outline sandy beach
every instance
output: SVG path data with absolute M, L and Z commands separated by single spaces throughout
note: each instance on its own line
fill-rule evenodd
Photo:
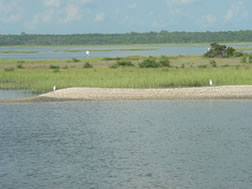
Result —
M 152 100 L 175 99 L 252 99 L 252 85 L 241 85 L 239 86 L 231 86 L 209 87 L 204 87 L 182 88 L 156 89 L 136 89 L 114 88 L 72 88 L 62 89 L 43 94 L 35 97 L 30 98 L 18 99 L 4 100 L 0 100 L 0 102 L 29 102 L 52 101 L 58 101 L 81 100 Z
M 138 100 L 143 99 L 216 99 L 220 98 L 221 99 L 225 98 L 230 99 L 235 98 L 233 99 L 246 98 L 252 98 L 252 86 L 248 86 L 244 85 L 245 86 L 232 86 L 210 87 L 180 88 L 158 89 L 120 89 L 114 88 L 110 89 L 106 88 L 73 88 L 63 89 L 41 95 L 38 97 L 54 98 L 58 99 L 89 100 L 107 100 L 105 99 L 113 100 L 134 99 Z
M 244 85 L 242 86 L 232 86 L 210 87 L 181 88 L 157 89 L 129 89 L 107 88 L 71 88 L 63 89 L 48 93 L 38 96 L 38 98 L 43 98 L 63 100 L 125 100 L 139 100 L 144 99 L 142 100 L 155 99 L 252 99 L 252 85 Z

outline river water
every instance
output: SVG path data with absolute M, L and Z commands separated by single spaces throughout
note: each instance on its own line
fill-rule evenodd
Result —
M 7 189 L 38 189 L 51 188 L 70 189 L 84 189 L 153 188 L 169 188 L 173 189 L 196 188 L 212 189 L 229 188 L 249 189 L 252 185 L 252 100 L 172 100 L 174 101 L 164 100 L 161 101 L 94 101 L 76 102 L 24 103 L 0 104 L 0 188 Z
M 89 57 L 107 57 L 130 56 L 136 55 L 147 56 L 159 56 L 163 55 L 170 56 L 177 56 L 181 55 L 185 56 L 196 55 L 201 55 L 205 53 L 209 47 L 205 45 L 197 45 L 199 46 L 192 45 L 192 46 L 189 45 L 185 46 L 131 46 L 98 46 L 74 47 L 73 46 L 65 47 L 45 47 L 23 48 L 0 48 L 0 52 L 3 51 L 26 51 L 24 50 L 33 51 L 38 51 L 38 53 L 9 53 L 11 54 L 0 53 L 0 59 L 25 59 L 23 60 L 30 59 L 63 59 L 80 58 L 78 59 L 88 58 L 84 52 L 62 52 L 65 50 L 86 50 L 105 49 L 105 51 L 98 51 L 91 52 Z M 252 45 L 234 45 L 231 47 L 237 48 L 241 48 L 252 47 Z M 146 49 L 150 50 L 125 50 L 121 51 L 120 49 L 137 49 L 135 48 Z M 112 51 L 106 51 L 108 49 L 112 49 Z M 246 52 L 251 52 L 251 50 L 247 50 Z
M 14 90 L 16 89 L 2 90 L 0 88 L 0 100 L 9 99 L 11 99 L 22 98 L 35 96 L 36 94 L 31 91 L 27 90 Z

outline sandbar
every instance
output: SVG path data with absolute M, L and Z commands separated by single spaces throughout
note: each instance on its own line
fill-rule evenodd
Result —
M 43 94 L 35 97 L 30 98 L 18 99 L 4 100 L 0 100 L 0 102 L 30 102 L 53 101 L 59 101 L 80 100 L 78 101 L 87 100 L 148 100 L 183 99 L 239 99 L 252 99 L 252 85 L 239 85 L 237 86 L 228 86 L 206 87 L 178 88 L 154 89 L 139 89 L 117 88 L 70 88 L 62 89 Z

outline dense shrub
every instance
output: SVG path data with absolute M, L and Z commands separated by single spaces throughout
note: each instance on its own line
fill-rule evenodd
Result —
M 59 69 L 61 68 L 57 65 L 50 65 L 49 68 L 52 69 Z
M 119 61 L 116 63 L 120 66 L 134 66 L 134 64 L 130 61 Z
M 207 65 L 199 65 L 198 68 L 207 68 Z
M 230 57 L 234 55 L 235 49 L 232 47 L 227 47 L 225 51 L 226 51 L 227 55 L 227 57 Z
M 246 63 L 247 62 L 247 58 L 248 57 L 245 56 L 241 57 L 240 63 L 241 62 L 242 63 Z
M 235 51 L 233 54 L 234 57 L 241 57 L 245 54 L 244 53 Z
M 217 64 L 215 60 L 210 60 L 209 62 L 212 66 L 213 67 L 217 67 Z
M 211 47 L 203 56 L 208 58 L 221 57 L 221 58 L 226 57 L 230 57 L 234 55 L 235 51 L 235 49 L 231 47 L 226 47 L 226 45 L 220 45 L 217 43 L 211 43 Z
M 22 64 L 18 64 L 17 67 L 19 69 L 24 69 L 24 66 Z
M 130 61 L 125 61 L 127 60 L 123 61 L 119 61 L 115 64 L 109 67 L 112 68 L 117 68 L 122 66 L 123 67 L 131 67 L 136 66 Z
M 92 65 L 88 62 L 86 62 L 83 67 L 84 68 L 92 68 L 94 66 Z
M 119 57 L 113 57 L 115 58 L 111 57 L 106 57 L 102 59 L 106 61 L 120 60 L 122 59 Z
M 80 62 L 80 60 L 76 58 L 72 58 L 72 61 L 75 62 Z
M 170 67 L 170 62 L 168 58 L 169 57 L 162 56 L 159 62 L 161 66 L 166 67 Z
M 144 60 L 140 63 L 139 62 L 139 67 L 144 68 L 156 68 L 161 66 L 162 65 L 153 58 L 149 58 Z
M 252 55 L 250 55 L 249 58 L 249 63 L 252 63 Z

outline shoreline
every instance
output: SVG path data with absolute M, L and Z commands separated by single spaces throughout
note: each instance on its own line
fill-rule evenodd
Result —
M 41 102 L 64 101 L 77 101 L 100 100 L 181 100 L 185 99 L 191 100 L 214 99 L 252 99 L 252 85 L 242 85 L 234 86 L 207 87 L 178 88 L 158 89 L 143 89 L 109 88 L 70 88 L 62 89 L 47 93 L 37 96 L 29 98 L 17 99 L 12 99 L 0 100 L 0 103 L 30 102 Z

